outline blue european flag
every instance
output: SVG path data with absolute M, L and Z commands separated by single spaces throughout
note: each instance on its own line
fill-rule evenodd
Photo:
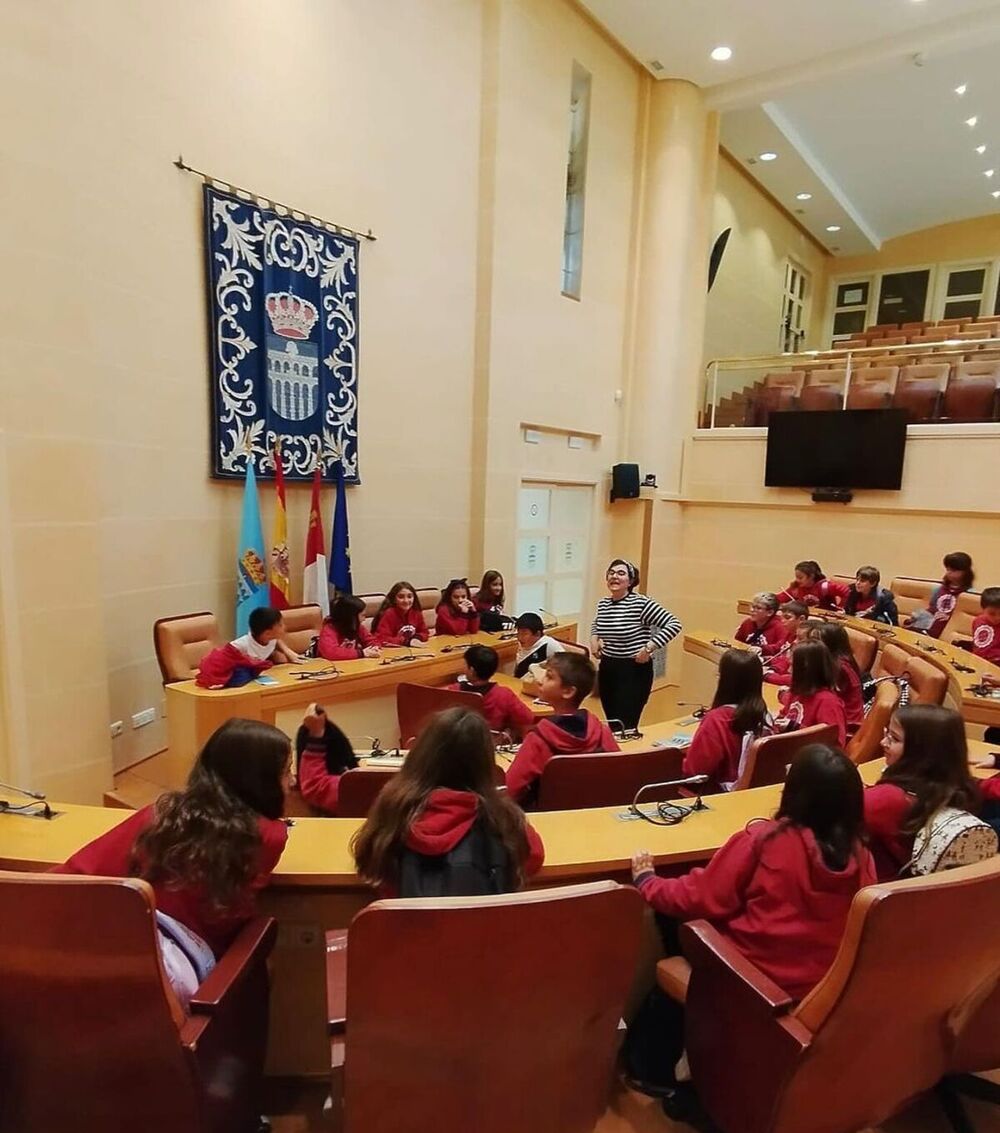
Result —
M 248 459 L 237 558 L 236 635 L 241 636 L 249 631 L 249 615 L 253 609 L 266 606 L 268 602 L 268 586 L 264 542 L 253 462 Z
M 333 520 L 329 574 L 329 580 L 338 593 L 352 593 L 352 583 L 346 491 L 342 463 L 338 461 L 335 475 L 336 495 Z

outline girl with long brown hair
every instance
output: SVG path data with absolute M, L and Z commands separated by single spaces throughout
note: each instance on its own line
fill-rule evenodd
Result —
M 218 958 L 240 928 L 254 913 L 254 893 L 268 882 L 287 842 L 287 827 L 281 819 L 290 767 L 290 740 L 281 730 L 259 721 L 232 719 L 223 724 L 206 742 L 183 790 L 165 794 L 80 850 L 52 872 L 142 878 L 152 886 L 157 910 L 175 919 L 206 942 Z
M 541 866 L 544 855 L 541 840 L 515 804 L 497 790 L 493 739 L 482 716 L 461 707 L 440 712 L 423 731 L 397 775 L 382 789 L 365 822 L 351 841 L 358 874 L 368 883 L 399 896 L 413 895 L 412 881 L 422 861 L 445 858 L 469 836 L 479 836 L 488 844 L 493 858 L 502 864 L 501 877 L 473 879 L 459 895 L 517 890 Z
M 409 646 L 416 640 L 426 642 L 429 637 L 429 631 L 422 613 L 415 588 L 411 583 L 402 580 L 393 584 L 372 621 L 372 632 L 380 645 L 391 646 Z

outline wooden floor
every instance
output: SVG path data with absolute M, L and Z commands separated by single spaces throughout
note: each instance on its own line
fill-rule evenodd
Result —
M 271 1081 L 268 1109 L 274 1133 L 333 1133 L 338 1127 L 328 1112 L 324 1115 L 323 1108 L 328 1092 L 324 1084 L 283 1081 Z M 593 1133 L 693 1133 L 691 1126 L 670 1121 L 663 1113 L 658 1102 L 622 1087 Z M 864 1133 L 953 1133 L 934 1098 L 929 1096 L 883 1126 Z M 1000 1133 L 1000 1109 L 973 1101 L 966 1101 L 966 1109 L 977 1133 Z

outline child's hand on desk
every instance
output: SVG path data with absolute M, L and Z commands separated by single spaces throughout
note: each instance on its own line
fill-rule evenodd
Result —
M 380 647 L 376 645 L 367 646 L 363 651 L 363 656 L 366 658 L 372 659 L 380 657 L 381 653 Z
M 1000 687 L 1000 676 L 984 673 L 982 676 L 982 685 L 993 688 Z
M 995 754 L 992 754 L 984 759 L 976 761 L 972 765 L 977 768 L 997 770 L 998 766 Z
M 654 870 L 654 864 L 652 854 L 647 850 L 644 849 L 633 852 L 631 865 L 633 881 L 637 879 L 641 874 L 650 872 Z

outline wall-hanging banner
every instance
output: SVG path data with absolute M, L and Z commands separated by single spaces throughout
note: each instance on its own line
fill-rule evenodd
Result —
M 357 437 L 358 275 L 358 241 L 207 186 L 204 191 L 209 267 L 212 350 L 213 477 L 242 479 L 251 453 L 257 477 L 274 478 L 274 454 L 279 438 L 286 480 L 310 480 L 319 458 L 323 481 L 334 482 L 337 463 L 341 462 L 346 483 L 359 483 Z

